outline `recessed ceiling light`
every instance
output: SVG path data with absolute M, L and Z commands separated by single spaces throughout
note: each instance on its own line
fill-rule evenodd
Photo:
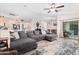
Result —
M 24 5 L 24 7 L 27 7 L 27 5 Z

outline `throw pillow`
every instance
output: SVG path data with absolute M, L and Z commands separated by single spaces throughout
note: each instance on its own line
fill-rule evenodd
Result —
M 35 36 L 36 35 L 39 35 L 41 33 L 38 31 L 34 31 Z
M 46 31 L 44 30 L 40 31 L 43 33 L 41 34 L 46 34 Z
M 27 38 L 27 34 L 23 31 L 19 31 L 18 33 L 21 39 L 22 38 Z
M 14 39 L 19 39 L 20 38 L 18 32 L 15 32 L 11 34 L 16 38 Z

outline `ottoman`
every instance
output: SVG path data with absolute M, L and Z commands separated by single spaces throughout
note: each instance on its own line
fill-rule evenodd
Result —
M 52 42 L 52 41 L 57 40 L 54 38 L 56 37 L 51 34 L 47 34 L 45 38 L 45 40 Z

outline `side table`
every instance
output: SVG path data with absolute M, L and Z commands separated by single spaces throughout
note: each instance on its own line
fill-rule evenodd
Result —
M 8 38 L 0 38 L 0 43 L 6 45 L 1 48 L 0 47 L 0 51 L 3 47 L 7 47 L 5 48 L 8 49 Z

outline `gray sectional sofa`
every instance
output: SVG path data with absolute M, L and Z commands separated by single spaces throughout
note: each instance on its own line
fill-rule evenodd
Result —
M 42 40 L 52 41 L 55 40 L 52 34 L 50 34 L 46 35 L 48 34 L 44 35 L 40 34 L 39 31 L 34 32 L 36 31 L 31 31 L 26 33 L 23 31 L 19 31 L 18 33 L 20 37 L 19 39 L 14 39 L 11 41 L 11 45 L 10 49 L 14 49 L 18 51 L 19 52 L 23 53 L 33 50 L 37 48 L 37 42 L 38 42 Z

